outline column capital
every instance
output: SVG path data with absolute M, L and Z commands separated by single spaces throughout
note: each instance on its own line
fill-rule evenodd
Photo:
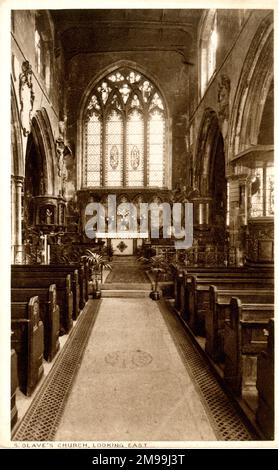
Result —
M 12 175 L 11 178 L 11 182 L 17 184 L 15 185 L 22 186 L 23 184 L 25 179 L 24 176 L 14 175 Z

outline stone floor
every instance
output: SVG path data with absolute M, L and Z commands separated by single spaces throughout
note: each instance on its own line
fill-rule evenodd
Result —
M 55 437 L 56 441 L 108 440 L 123 441 L 190 441 L 217 440 L 204 407 L 189 375 L 174 344 L 157 304 L 149 299 L 123 299 L 103 298 L 97 319 L 88 342 L 80 368 L 78 372 Z

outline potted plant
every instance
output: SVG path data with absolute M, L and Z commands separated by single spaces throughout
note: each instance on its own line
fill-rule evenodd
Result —
M 93 252 L 87 248 L 86 255 L 84 255 L 80 258 L 87 262 L 90 270 L 90 275 L 91 279 L 89 283 L 91 287 L 91 291 L 93 298 L 97 299 L 101 297 L 100 284 L 102 280 L 102 275 L 103 269 L 111 269 L 111 267 L 106 260 L 101 254 Z
M 139 261 L 141 261 L 145 263 L 149 270 L 150 271 L 154 274 L 154 280 L 153 289 L 150 294 L 150 298 L 152 298 L 152 300 L 159 300 L 160 298 L 160 293 L 158 289 L 159 283 L 161 281 L 162 275 L 168 272 L 169 272 L 169 265 L 165 259 L 163 255 L 156 255 L 149 258 L 139 258 Z

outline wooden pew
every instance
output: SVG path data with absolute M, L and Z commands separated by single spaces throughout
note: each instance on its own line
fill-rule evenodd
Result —
M 188 311 L 185 319 L 194 333 L 201 336 L 205 336 L 205 316 L 209 309 L 209 288 L 211 284 L 224 290 L 245 289 L 254 289 L 262 287 L 273 289 L 274 283 L 273 278 L 249 277 L 239 277 L 233 278 L 232 275 L 221 277 L 223 278 L 215 277 L 208 277 L 200 279 L 195 276 L 191 275 L 186 277 L 185 292 L 185 296 L 189 296 L 186 300 L 188 307 Z
M 25 277 L 37 275 L 41 278 L 47 278 L 50 280 L 50 284 L 52 284 L 56 278 L 65 278 L 69 274 L 71 274 L 71 288 L 73 295 L 73 320 L 77 319 L 80 309 L 80 289 L 79 280 L 78 269 L 72 267 L 69 269 L 63 265 L 12 265 L 12 275 L 21 275 Z
M 11 393 L 11 429 L 13 428 L 17 421 L 18 417 L 18 412 L 16 404 L 16 392 L 18 385 L 17 360 L 17 356 L 16 352 L 13 348 L 11 351 L 11 389 L 10 387 Z
M 44 333 L 43 328 L 43 324 L 39 316 L 39 298 L 36 296 L 30 298 L 29 302 L 11 302 L 11 325 L 13 333 L 11 340 L 12 348 L 17 352 L 18 368 L 18 377 L 20 390 L 29 397 L 31 395 L 44 372 L 43 363 L 43 351 L 44 347 L 43 340 Z
M 267 348 L 258 356 L 257 365 L 257 379 L 258 401 L 258 405 L 256 413 L 256 420 L 267 439 L 274 439 L 274 362 L 274 319 L 270 319 L 268 326 L 268 333 Z
M 229 318 L 230 312 L 230 301 L 232 297 L 239 297 L 242 303 L 270 304 L 274 304 L 274 290 L 257 288 L 255 289 L 237 289 L 223 290 L 219 287 L 212 285 L 209 288 L 209 308 L 205 316 L 206 341 L 205 346 L 205 350 L 212 358 L 216 362 L 224 359 L 224 326 L 225 320 Z
M 274 272 L 273 268 L 269 267 L 260 269 L 260 272 L 259 272 L 253 268 L 242 266 L 244 267 L 219 267 L 215 266 L 207 267 L 202 267 L 190 266 L 186 267 L 178 266 L 172 263 L 170 266 L 174 281 L 174 289 L 175 307 L 181 315 L 183 315 L 184 293 L 184 282 L 186 282 L 186 276 L 190 275 L 194 275 L 198 278 L 207 277 L 223 277 L 230 276 L 234 278 L 238 276 L 239 277 L 247 276 L 248 277 L 261 276 L 269 278 L 274 278 Z
M 266 348 L 267 342 L 265 334 L 268 325 L 269 319 L 273 317 L 274 309 L 274 305 L 266 304 L 243 304 L 238 298 L 233 297 L 230 302 L 230 315 L 229 319 L 225 320 L 224 333 L 224 352 L 225 356 L 224 373 L 224 380 L 229 387 L 235 394 L 240 395 L 245 391 L 255 391 L 257 372 L 257 356 Z
M 90 270 L 88 260 L 87 262 L 84 258 L 82 261 L 82 264 L 84 271 L 85 284 L 84 287 L 85 287 L 84 291 L 85 303 L 89 298 L 89 290 L 90 274 Z
M 85 275 L 85 269 L 83 263 L 79 264 L 75 263 L 76 264 L 61 264 L 39 265 L 32 265 L 32 271 L 43 272 L 55 272 L 53 273 L 61 272 L 65 275 L 67 274 L 71 274 L 72 282 L 72 292 L 75 297 L 74 291 L 75 292 L 74 284 L 78 285 L 79 287 L 78 291 L 77 298 L 79 297 L 79 309 L 82 310 L 85 305 L 86 301 L 86 282 L 88 282 Z M 74 300 L 74 304 L 77 304 L 77 300 Z M 79 311 L 76 308 L 77 316 Z M 78 271 L 78 275 L 76 275 L 76 270 Z M 18 264 L 14 266 L 19 266 Z
M 26 277 L 23 272 L 17 272 L 19 273 L 12 272 L 11 282 L 12 284 L 12 288 L 48 288 L 54 281 L 56 285 L 57 298 L 57 302 L 60 308 L 60 335 L 67 333 L 71 330 L 73 323 L 72 315 L 73 313 L 73 295 L 71 289 L 71 277 L 69 273 L 66 277 L 52 276 L 51 280 L 47 277 L 41 277 L 36 273 L 27 273 Z
M 273 269 L 268 268 L 259 272 L 249 268 L 241 267 L 236 267 L 224 268 L 219 267 L 201 268 L 193 267 L 195 268 L 179 269 L 175 266 L 171 265 L 171 269 L 174 280 L 175 304 L 176 309 L 184 319 L 185 321 L 189 319 L 186 317 L 188 313 L 185 309 L 187 302 L 185 298 L 185 294 L 187 279 L 194 275 L 198 280 L 207 279 L 211 279 L 213 285 L 215 280 L 230 278 L 243 278 L 256 279 L 261 278 L 273 280 L 274 276 Z
M 11 289 L 11 302 L 22 301 L 28 301 L 30 297 L 37 296 L 39 297 L 40 307 L 40 317 L 44 326 L 44 357 L 46 361 L 51 362 L 59 350 L 60 346 L 59 338 L 60 324 L 60 309 L 56 302 L 57 298 L 56 285 L 54 283 L 48 287 L 38 288 L 23 288 L 25 287 Z
M 178 266 L 171 264 L 171 269 L 174 275 L 178 272 L 183 272 L 187 274 L 198 275 L 204 274 L 219 273 L 224 273 L 224 274 L 228 272 L 232 274 L 235 273 L 244 273 L 242 272 L 257 274 L 258 272 L 257 268 L 246 266 L 227 266 L 229 267 L 221 266 L 206 266 L 208 267 L 202 266 Z M 260 272 L 273 277 L 274 275 L 274 270 L 272 266 L 264 267 L 260 267 Z
M 184 280 L 184 275 L 183 271 L 177 271 L 174 275 L 173 277 L 174 281 L 174 291 L 175 307 L 178 312 L 181 312 L 182 308 L 182 288 Z

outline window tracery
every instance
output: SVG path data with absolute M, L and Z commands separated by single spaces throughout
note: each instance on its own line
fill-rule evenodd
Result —
M 165 187 L 165 130 L 166 126 L 165 109 L 162 96 L 153 84 L 142 74 L 127 67 L 122 67 L 113 73 L 106 76 L 92 90 L 85 112 L 85 116 L 83 140 L 84 144 L 83 165 L 83 186 L 128 187 L 146 187 L 151 186 Z

